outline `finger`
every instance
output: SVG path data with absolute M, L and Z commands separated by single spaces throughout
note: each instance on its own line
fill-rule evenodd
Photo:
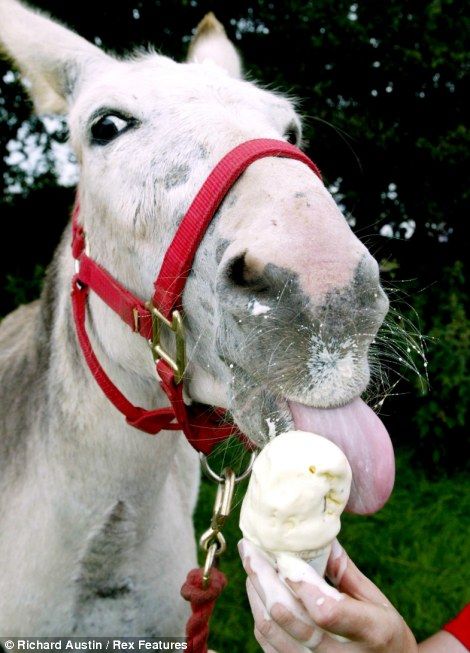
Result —
M 246 583 L 246 589 L 249 602 L 254 619 L 256 624 L 260 624 L 264 621 L 270 621 L 271 617 L 267 611 L 265 606 L 249 578 L 247 578 Z
M 349 648 L 346 649 L 342 646 L 326 635 L 325 635 L 320 645 L 313 648 L 304 649 L 305 653 L 364 653 L 363 649 Z M 284 653 L 284 650 L 279 651 L 273 647 L 259 631 L 255 627 L 254 634 L 256 639 L 265 653 Z
M 371 647 L 388 639 L 388 632 L 392 632 L 395 625 L 395 612 L 381 605 L 364 601 L 360 601 L 345 595 L 342 600 L 337 601 L 327 596 L 321 596 L 316 592 L 316 588 L 312 590 L 312 585 L 303 581 L 299 583 L 288 582 L 304 605 L 307 611 L 318 626 L 326 631 L 343 636 L 355 641 L 363 641 Z
M 274 567 L 274 563 L 262 552 L 248 540 L 242 539 L 238 546 L 244 567 L 255 589 L 265 605 L 268 612 L 276 621 L 280 620 L 280 625 L 286 628 L 291 635 L 300 639 L 309 639 L 315 626 L 305 609 L 280 579 Z M 292 616 L 292 623 L 283 623 L 283 620 L 291 621 L 287 614 Z
M 332 550 L 328 561 L 326 573 L 331 582 L 341 591 L 359 600 L 365 600 L 380 604 L 386 607 L 391 607 L 391 604 L 386 597 L 376 586 L 372 581 L 365 576 L 351 560 L 346 552 L 336 539 L 332 546 Z
M 258 628 L 255 628 L 254 633 L 254 635 L 257 641 L 260 645 L 264 652 L 265 653 L 281 653 L 275 649 L 257 629 Z
M 323 633 L 323 636 L 318 645 L 314 648 L 309 650 L 318 653 L 364 653 L 364 649 L 361 644 L 356 650 L 356 645 L 349 642 L 346 643 L 342 643 L 335 639 L 327 633 Z
M 326 633 L 318 631 L 314 641 L 302 643 L 301 649 L 302 653 L 365 653 L 361 645 L 359 649 L 352 644 L 348 644 L 346 650 L 344 645 L 335 640 Z M 273 646 L 273 642 L 272 638 L 267 638 L 259 629 L 256 624 L 254 632 L 255 637 L 265 653 L 286 653 L 291 649 L 285 648 L 285 642 L 280 641 L 276 641 L 277 646 Z M 256 608 L 253 602 L 252 609 L 254 613 Z M 255 591 L 253 587 L 251 591 Z
M 327 631 L 354 639 L 369 642 L 381 641 L 382 629 L 391 625 L 395 626 L 395 620 L 396 612 L 379 604 L 352 598 L 330 586 L 307 564 L 298 558 L 292 557 L 284 564 L 284 558 L 278 557 L 279 571 L 300 600 L 310 616 L 316 624 Z
M 269 613 L 266 607 L 249 577 L 247 578 L 246 585 L 246 589 L 256 623 L 272 620 L 285 632 L 304 646 L 312 646 L 318 643 L 321 638 L 321 633 L 310 620 L 310 625 L 298 620 L 292 612 L 290 612 L 278 603 L 274 604 Z
M 249 579 L 247 579 L 247 593 L 251 609 L 255 619 L 255 637 L 257 632 L 262 637 L 263 643 L 257 638 L 258 641 L 264 648 L 267 644 L 280 653 L 305 653 L 309 650 L 299 642 L 291 637 L 287 632 L 283 631 L 279 625 L 268 614 L 262 601 Z

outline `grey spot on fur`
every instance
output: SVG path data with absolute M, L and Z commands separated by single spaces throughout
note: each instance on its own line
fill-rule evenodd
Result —
M 309 196 L 304 192 L 297 192 L 295 193 L 294 194 L 294 198 L 299 199 L 306 198 Z M 307 208 L 310 208 L 311 206 L 310 202 L 307 200 L 305 204 L 306 204 Z
M 125 575 L 120 568 L 128 555 L 130 550 L 134 548 L 136 540 L 136 529 L 131 512 L 123 501 L 118 501 L 108 514 L 104 517 L 102 525 L 90 537 L 86 549 L 80 561 L 80 571 L 76 581 L 79 588 L 79 603 L 95 598 L 116 598 L 129 593 L 132 589 L 132 583 Z
M 121 597 L 131 592 L 132 587 L 129 581 L 127 581 L 120 586 L 108 587 L 96 590 L 96 596 L 99 598 L 116 599 Z
M 212 316 L 214 315 L 214 310 L 212 306 L 207 300 L 203 299 L 201 299 L 200 302 L 201 306 L 204 310 L 207 313 Z
M 198 159 L 202 159 L 204 160 L 208 158 L 209 156 L 209 151 L 207 147 L 202 143 L 198 143 L 196 148 L 195 155 Z
M 235 397 L 235 404 L 244 406 L 243 411 L 235 410 L 233 416 L 234 420 L 242 431 L 249 434 L 256 444 L 262 445 L 266 442 L 268 435 L 268 426 L 266 422 L 267 415 L 276 425 L 278 433 L 286 431 L 292 426 L 288 414 L 279 407 L 276 397 L 265 387 L 256 382 L 251 375 L 246 374 L 244 370 L 233 363 L 234 381 L 231 386 L 232 403 Z
M 186 183 L 189 178 L 190 172 L 190 167 L 186 164 L 173 166 L 166 175 L 164 179 L 164 185 L 166 190 L 170 189 L 183 184 Z
M 372 338 L 369 334 L 374 334 L 379 326 L 388 307 L 388 301 L 383 291 L 379 285 L 378 273 L 371 271 L 367 257 L 363 257 L 357 267 L 351 283 L 344 288 L 333 291 L 326 296 L 322 306 L 317 309 L 320 321 L 327 319 L 329 338 L 344 337 L 345 332 L 353 335 L 359 333 L 365 336 L 358 336 L 359 340 L 368 344 Z
M 224 203 L 224 208 L 229 209 L 234 207 L 237 202 L 239 198 L 238 194 L 234 193 L 235 192 L 230 192 Z
M 76 65 L 71 63 L 67 63 L 65 67 L 63 85 L 63 90 L 67 96 L 71 96 L 73 93 L 77 84 L 78 79 L 79 75 L 79 71 Z
M 138 221 L 140 217 L 141 206 L 142 202 L 143 201 L 139 200 L 138 204 L 135 210 L 133 220 L 133 226 L 135 230 Z
M 80 634 L 94 623 L 99 623 L 101 615 L 110 601 L 118 603 L 120 612 L 122 613 L 121 624 L 123 634 L 133 634 L 137 607 L 133 581 L 126 572 L 126 562 L 136 545 L 136 527 L 133 515 L 126 503 L 118 501 L 103 519 L 103 523 L 90 536 L 79 564 L 79 571 L 75 579 L 77 587 L 76 603 L 74 613 L 74 633 Z
M 83 354 L 80 348 L 71 306 L 69 306 L 65 316 L 65 322 L 67 333 L 69 334 L 68 343 L 69 359 L 77 377 L 81 377 L 84 380 L 89 378 L 87 373 L 85 375 L 85 362 Z
M 219 210 L 215 215 L 213 219 L 208 226 L 206 230 L 206 233 L 204 237 L 207 242 L 209 242 L 216 228 L 217 220 L 217 218 L 219 214 L 220 208 Z
M 219 265 L 225 251 L 230 244 L 230 240 L 222 239 L 217 242 L 215 254 L 215 258 L 217 265 Z

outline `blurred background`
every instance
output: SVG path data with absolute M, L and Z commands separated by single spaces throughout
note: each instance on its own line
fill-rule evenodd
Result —
M 194 28 L 207 11 L 213 10 L 240 51 L 248 78 L 296 97 L 304 122 L 305 150 L 320 166 L 327 184 L 355 231 L 380 262 L 383 282 L 393 306 L 370 357 L 375 376 L 368 397 L 388 426 L 397 451 L 397 486 L 391 501 L 377 516 L 345 518 L 342 539 L 349 552 L 398 607 L 420 640 L 434 631 L 469 600 L 469 544 L 470 486 L 468 478 L 468 432 L 466 417 L 470 394 L 467 266 L 469 209 L 468 164 L 469 127 L 464 123 L 468 112 L 469 29 L 468 6 L 452 0 L 416 1 L 404 0 L 345 2 L 341 0 L 290 1 L 242 0 L 209 3 L 204 0 L 97 0 L 92 4 L 69 0 L 39 0 L 34 3 L 100 46 L 119 55 L 150 44 L 163 53 L 183 61 Z M 67 146 L 66 120 L 56 116 L 34 117 L 19 76 L 7 62 L 0 62 L 0 207 L 3 229 L 1 266 L 1 315 L 39 295 L 44 272 L 69 215 L 79 171 Z M 231 580 L 214 614 L 212 646 L 220 651 L 259 651 L 252 635 L 251 617 L 244 594 L 244 577 L 234 549 L 239 535 L 236 513 L 228 530 L 230 552 L 221 564 Z M 204 482 L 196 518 L 198 534 L 207 527 L 215 488 Z M 233 445 L 214 454 L 215 464 L 234 463 L 241 455 Z

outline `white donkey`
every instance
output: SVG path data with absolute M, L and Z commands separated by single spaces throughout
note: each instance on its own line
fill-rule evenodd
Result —
M 152 438 L 128 425 L 94 382 L 78 346 L 71 314 L 70 289 L 74 270 L 68 228 L 49 269 L 41 299 L 10 314 L 1 325 L 0 389 L 2 410 L 0 440 L 0 635 L 181 635 L 189 608 L 178 593 L 187 571 L 197 563 L 192 517 L 198 490 L 199 460 L 181 433 L 165 432 Z M 389 306 L 380 285 L 377 263 L 353 234 L 322 182 L 302 162 L 266 157 L 250 166 L 226 197 L 199 249 L 183 295 L 189 354 L 186 391 L 193 400 L 227 408 L 242 431 L 258 445 L 293 425 L 334 437 L 348 454 L 355 477 L 350 509 L 360 512 L 374 511 L 386 500 L 393 482 L 393 457 L 387 435 L 378 419 L 358 398 L 369 382 L 368 348 Z M 148 299 L 164 253 L 181 218 L 204 179 L 220 158 L 236 145 L 253 138 L 300 140 L 300 120 L 289 100 L 241 79 L 240 60 L 221 27 L 211 16 L 201 24 L 190 49 L 189 62 L 181 64 L 151 52 L 122 60 L 112 57 L 65 28 L 13 0 L 0 0 L 0 43 L 29 81 L 30 93 L 38 112 L 67 112 L 71 144 L 81 166 L 79 196 L 90 255 L 137 296 Z M 88 305 L 88 327 L 95 352 L 113 381 L 134 404 L 154 409 L 167 403 L 156 382 L 154 364 L 145 340 L 134 333 L 94 294 Z M 47 214 L 35 218 L 47 229 Z

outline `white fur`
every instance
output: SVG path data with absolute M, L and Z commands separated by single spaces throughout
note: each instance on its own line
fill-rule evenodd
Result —
M 166 635 L 180 634 L 189 609 L 179 595 L 179 586 L 196 560 L 192 516 L 198 489 L 198 459 L 181 434 L 164 433 L 152 438 L 130 427 L 99 390 L 88 371 L 74 361 L 69 328 L 71 282 L 73 265 L 68 238 L 61 247 L 50 363 L 40 387 L 46 406 L 25 439 L 24 460 L 20 467 L 12 463 L 0 480 L 0 632 L 11 636 L 72 634 L 74 627 L 83 629 L 78 634 L 139 635 L 153 628 Z M 289 101 L 239 79 L 240 65 L 234 49 L 220 31 L 193 42 L 192 59 L 216 62 L 178 64 L 158 54 L 122 61 L 114 59 L 61 26 L 11 0 L 0 0 L 0 42 L 32 83 L 31 94 L 38 111 L 68 111 L 71 144 L 81 165 L 80 219 L 85 228 L 90 255 L 136 295 L 150 298 L 156 273 L 177 225 L 203 180 L 223 154 L 242 141 L 258 137 L 281 138 L 291 123 L 300 123 Z M 305 276 L 306 290 L 318 294 L 347 280 L 366 249 L 355 239 L 321 182 L 301 163 L 286 160 L 262 161 L 255 163 L 234 187 L 251 211 L 225 211 L 217 228 L 217 238 L 235 239 L 223 257 L 264 240 L 264 257 L 279 259 L 279 265 L 295 265 L 298 257 L 303 275 L 313 258 L 303 246 L 309 228 L 320 229 L 318 247 L 330 248 L 332 224 L 337 231 L 328 265 L 334 278 L 322 277 L 320 290 Z M 217 323 L 200 306 L 209 297 L 216 313 L 219 309 L 212 286 L 219 270 L 207 251 L 214 251 L 215 236 L 207 236 L 200 247 L 184 298 L 188 324 L 190 395 L 204 403 L 228 406 L 232 371 L 216 351 Z M 99 298 L 92 294 L 88 308 L 90 333 L 97 356 L 114 382 L 133 403 L 150 409 L 167 404 L 157 387 L 154 367 L 146 342 L 131 332 Z M 128 512 L 120 572 L 131 579 L 140 601 L 138 606 L 124 600 L 103 602 L 91 615 L 82 616 L 77 600 L 81 564 L 88 547 L 120 501 Z M 103 105 L 135 118 L 140 123 L 105 147 L 90 145 L 90 116 Z M 284 222 L 280 233 L 289 234 L 295 256 L 280 250 L 268 224 L 274 216 Z M 293 204 L 286 199 L 308 187 L 308 201 L 317 202 L 317 217 L 309 215 L 305 198 Z M 29 328 L 33 334 L 37 313 L 32 312 Z M 329 264 L 339 258 L 343 263 L 340 270 Z M 29 347 L 39 346 L 30 337 Z

